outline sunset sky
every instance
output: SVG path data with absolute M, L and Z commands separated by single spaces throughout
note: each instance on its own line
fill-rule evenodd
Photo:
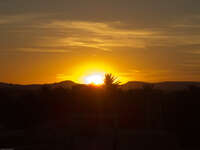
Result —
M 78 82 L 82 82 L 85 76 L 95 73 L 103 73 L 110 72 L 119 77 L 122 82 L 133 81 L 146 81 L 150 82 L 171 81 L 200 81 L 200 0 L 97 0 L 0 0 L 0 82 L 18 83 L 22 84 L 43 83 L 50 83 L 65 80 L 72 80 Z

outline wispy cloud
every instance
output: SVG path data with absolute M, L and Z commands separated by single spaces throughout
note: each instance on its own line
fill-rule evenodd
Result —
M 66 37 L 63 37 L 58 40 L 65 45 L 67 45 L 77 47 L 86 47 L 100 49 L 106 51 L 111 51 L 113 47 L 125 47 L 144 48 L 145 44 L 143 40 L 145 38 L 149 38 L 155 34 L 154 32 L 145 30 L 136 30 L 117 28 L 113 26 L 117 23 L 120 24 L 120 22 L 110 22 L 106 23 L 100 22 L 94 22 L 74 21 L 55 21 L 51 23 L 43 25 L 42 28 L 55 30 L 66 33 Z
M 134 24 L 131 28 L 129 23 L 127 26 L 125 22 L 116 21 L 114 22 L 97 22 L 83 21 L 63 20 L 57 21 L 59 20 L 55 20 L 47 24 L 47 23 L 40 25 L 40 28 L 57 31 L 57 33 L 62 33 L 63 37 L 58 37 L 58 42 L 63 45 L 66 45 L 74 47 L 85 47 L 98 49 L 106 51 L 111 51 L 116 48 L 124 47 L 137 48 L 145 48 L 155 46 L 167 46 L 167 47 L 171 46 L 187 44 L 196 44 L 200 43 L 200 35 L 198 34 L 193 35 L 191 32 L 200 25 L 196 24 L 169 24 L 161 28 L 148 28 L 140 29 L 134 26 Z M 187 30 L 183 30 L 182 27 L 186 27 L 190 29 Z
M 13 31 L 13 35 L 17 33 L 30 35 L 30 40 L 36 40 L 34 44 L 38 46 L 46 46 L 59 47 L 63 46 L 68 47 L 68 49 L 74 48 L 93 49 L 97 49 L 110 52 L 116 49 L 124 48 L 141 49 L 150 49 L 153 47 L 174 47 L 177 45 L 192 44 L 196 44 L 200 43 L 200 35 L 198 32 L 199 24 L 196 23 L 191 19 L 184 21 L 178 21 L 174 23 L 168 24 L 162 27 L 156 28 L 139 28 L 122 21 L 112 21 L 108 22 L 104 21 L 100 22 L 89 21 L 71 20 L 67 20 L 63 19 L 57 20 L 53 16 L 52 14 L 44 14 L 23 14 L 6 16 L 2 16 L 0 20 L 0 24 L 5 24 L 20 23 L 22 27 L 14 29 L 8 30 L 7 32 Z M 40 18 L 44 18 L 38 24 L 37 19 Z M 31 39 L 31 38 L 37 34 L 38 35 L 36 39 Z M 30 45 L 30 51 L 34 52 L 34 49 L 31 49 L 33 45 Z M 39 50 L 35 48 L 35 52 L 39 52 L 44 50 Z M 197 30 L 195 34 L 190 33 L 195 31 L 194 29 Z M 23 26 L 25 22 L 26 26 L 24 28 Z M 60 48 L 55 48 L 54 52 L 55 51 Z M 186 31 L 185 28 L 189 28 Z M 61 49 L 60 51 L 66 51 Z M 199 20 L 197 17 L 195 19 Z
M 34 52 L 37 53 L 66 53 L 71 52 L 69 50 L 59 49 L 49 49 L 35 48 L 19 48 L 18 51 L 19 52 L 34 53 Z
M 118 29 L 113 27 L 112 25 L 115 24 L 120 24 L 120 22 L 110 22 L 106 23 L 100 22 L 93 22 L 75 21 L 55 21 L 48 25 L 50 27 L 60 27 L 65 28 L 78 29 L 87 31 L 95 33 L 102 35 L 120 35 L 125 36 L 123 35 L 142 36 L 148 36 L 153 34 L 153 32 L 147 31 L 132 30 Z
M 188 53 L 198 55 L 200 55 L 200 49 L 198 50 L 192 50 L 185 52 Z
M 44 14 L 40 13 L 42 14 L 36 13 L 26 13 L 28 14 L 24 14 L 8 15 L 0 15 L 0 24 L 6 24 L 19 23 L 23 24 L 27 22 L 26 21 L 35 19 L 51 15 L 49 14 Z

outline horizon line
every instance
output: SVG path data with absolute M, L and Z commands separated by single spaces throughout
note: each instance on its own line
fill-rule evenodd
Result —
M 73 82 L 74 84 L 81 85 L 87 85 L 89 84 L 81 83 L 77 83 L 76 81 L 68 80 L 65 80 L 61 81 L 54 82 L 40 83 L 18 83 L 6 82 L 0 81 L 0 85 L 1 84 L 18 85 L 24 86 L 33 85 L 45 85 L 54 84 L 58 84 L 64 82 Z M 168 83 L 171 82 L 179 82 L 179 83 L 183 82 L 190 83 L 188 82 L 200 83 L 200 81 L 190 80 L 171 80 L 155 81 L 145 81 L 135 80 L 131 80 L 126 82 L 122 84 L 119 85 L 124 85 L 131 82 L 137 82 L 151 84 L 165 83 L 168 82 Z

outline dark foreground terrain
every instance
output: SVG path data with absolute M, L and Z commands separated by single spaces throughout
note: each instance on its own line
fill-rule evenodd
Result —
M 55 149 L 62 150 L 66 149 L 77 150 L 109 150 L 127 150 L 138 149 L 140 150 L 145 149 L 166 150 L 170 149 L 175 150 L 180 149 L 176 139 L 175 135 L 162 131 L 145 131 L 121 130 L 116 132 L 111 129 L 104 129 L 104 131 L 86 131 L 88 130 L 82 131 L 79 130 L 75 131 L 70 131 L 67 129 L 60 129 L 46 129 L 34 131 L 16 131 L 12 133 L 3 133 L 1 136 L 1 148 L 25 150 L 28 149 L 33 150 L 37 149 L 38 150 L 51 150 Z
M 117 86 L 107 87 L 105 86 L 99 87 L 71 84 L 68 86 L 56 84 L 56 86 L 45 85 L 23 86 L 2 84 L 0 87 L 0 149 L 35 149 L 42 150 L 49 149 L 92 150 L 129 150 L 136 149 L 140 150 L 144 149 L 165 150 L 171 149 L 177 150 L 181 149 L 192 150 L 200 149 L 200 141 L 198 137 L 200 134 L 200 123 L 199 119 L 200 113 L 200 88 L 196 85 L 188 85 L 185 88 L 176 90 L 164 90 L 156 88 L 152 85 L 146 84 L 139 88 L 122 88 Z

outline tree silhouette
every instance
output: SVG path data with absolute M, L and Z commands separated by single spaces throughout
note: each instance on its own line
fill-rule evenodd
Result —
M 105 74 L 105 76 L 104 83 L 106 87 L 115 87 L 119 85 L 120 83 L 117 77 L 116 78 L 113 74 L 109 73 L 107 74 Z
M 117 87 L 119 86 L 120 82 L 117 77 L 110 73 L 106 74 L 105 73 L 105 77 L 104 82 L 107 92 L 113 96 L 109 97 L 111 99 L 116 99 L 117 95 L 118 92 L 115 90 L 119 89 Z M 114 103 L 116 103 L 115 106 L 113 106 L 115 110 L 114 124 L 114 136 L 115 134 L 114 138 L 113 149 L 116 150 L 118 146 L 118 138 L 119 122 L 119 107 L 118 107 L 119 105 L 117 101 Z

